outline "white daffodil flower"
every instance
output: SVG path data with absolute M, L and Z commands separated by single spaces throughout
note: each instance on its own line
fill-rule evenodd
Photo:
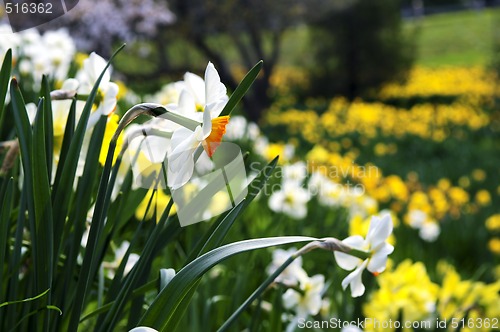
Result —
M 211 157 L 220 143 L 225 132 L 225 128 L 229 121 L 229 116 L 219 116 L 227 102 L 226 87 L 220 82 L 220 78 L 213 64 L 209 63 L 206 69 L 205 74 L 204 87 L 203 91 L 196 90 L 193 95 L 185 94 L 181 94 L 180 99 L 186 98 L 185 102 L 180 103 L 180 105 L 193 105 L 192 100 L 187 100 L 192 97 L 197 100 L 206 102 L 202 109 L 194 103 L 196 110 L 202 110 L 202 123 L 195 128 L 194 131 L 184 127 L 180 127 L 174 131 L 171 139 L 172 152 L 168 155 L 168 169 L 167 178 L 169 187 L 175 190 L 187 183 L 193 174 L 194 166 L 194 152 L 198 147 L 202 146 L 209 157 Z M 186 76 L 189 82 L 185 83 L 193 89 L 201 89 L 202 85 L 198 79 L 194 79 L 192 74 Z M 186 110 L 182 110 L 183 115 L 188 116 Z
M 307 166 L 305 162 L 301 161 L 297 162 L 289 165 L 283 166 L 282 171 L 283 169 L 283 177 L 288 183 L 288 181 L 297 183 L 300 186 L 305 179 L 307 175 Z
M 109 115 L 115 110 L 117 102 L 117 96 L 119 89 L 118 85 L 110 81 L 111 70 L 108 68 L 104 74 L 99 85 L 95 100 L 97 107 L 89 120 L 88 127 L 92 127 L 98 120 L 101 115 Z M 78 73 L 77 77 L 81 83 L 80 87 L 78 91 L 81 94 L 89 94 L 91 90 L 107 63 L 102 57 L 93 52 L 92 52 L 88 58 L 84 60 L 82 71 Z
M 301 280 L 300 285 L 300 293 L 296 290 L 292 289 L 288 289 L 282 296 L 284 306 L 288 309 L 292 309 L 296 311 L 297 317 L 304 318 L 310 315 L 317 315 L 320 311 L 322 304 L 322 293 L 325 284 L 325 280 L 324 276 L 319 274 L 310 278 L 308 277 Z
M 283 213 L 295 219 L 303 219 L 307 214 L 307 203 L 310 199 L 310 194 L 306 189 L 294 182 L 287 181 L 282 184 L 282 189 L 274 192 L 269 199 L 268 203 L 271 210 Z
M 420 228 L 419 232 L 419 236 L 424 240 L 428 242 L 434 242 L 438 237 L 440 233 L 440 229 L 439 225 L 436 221 L 432 220 L 424 222 Z
M 276 282 L 280 282 L 289 285 L 297 285 L 300 281 L 307 278 L 307 273 L 303 270 L 302 265 L 302 258 L 299 256 L 275 279 Z M 295 253 L 297 249 L 295 248 L 291 248 L 288 250 L 278 249 L 274 250 L 272 256 L 273 258 L 271 263 L 266 270 L 269 275 L 273 274 L 275 271 L 285 263 L 287 259 Z
M 388 213 L 381 217 L 373 216 L 371 221 L 366 239 L 359 235 L 351 236 L 342 241 L 344 243 L 354 249 L 361 250 L 369 252 L 371 256 L 364 260 L 351 255 L 336 251 L 334 255 L 338 265 L 343 269 L 350 271 L 354 269 L 342 282 L 342 286 L 344 290 L 350 285 L 352 297 L 358 297 L 364 294 L 365 288 L 362 282 L 362 271 L 366 268 L 375 275 L 377 275 L 385 270 L 388 257 L 393 251 L 394 247 L 387 243 L 387 238 L 391 235 L 393 227 L 391 216 Z
M 114 270 L 119 267 L 130 245 L 129 241 L 124 241 L 115 251 L 115 259 L 112 263 L 105 264 L 105 267 L 109 268 L 108 276 L 111 278 L 114 278 Z M 138 261 L 140 257 L 139 255 L 134 253 L 130 253 L 127 260 L 124 270 L 123 275 L 127 275 Z

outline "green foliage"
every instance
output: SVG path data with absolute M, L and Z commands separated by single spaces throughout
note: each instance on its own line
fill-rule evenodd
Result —
M 130 192 L 131 170 L 124 181 L 121 194 L 113 201 L 111 196 L 122 160 L 122 153 L 115 162 L 113 158 L 120 132 L 141 113 L 155 116 L 164 114 L 167 110 L 134 107 L 125 115 L 110 143 L 106 161 L 103 167 L 98 163 L 108 118 L 103 115 L 88 133 L 88 123 L 100 82 L 109 64 L 102 71 L 86 101 L 82 114 L 76 124 L 76 95 L 68 110 L 68 116 L 56 170 L 52 170 L 54 144 L 50 87 L 47 78 L 43 78 L 36 116 L 30 124 L 19 82 L 10 78 L 10 51 L 1 70 L 0 97 L 6 94 L 10 79 L 11 107 L 2 107 L 1 114 L 9 110 L 15 122 L 15 132 L 2 133 L 1 137 L 17 137 L 23 177 L 17 177 L 14 168 L 6 169 L 0 178 L 0 259 L 5 262 L 0 275 L 0 330 L 73 331 L 81 330 L 112 331 L 133 327 L 141 322 L 159 327 L 176 327 L 188 307 L 201 278 L 209 269 L 231 256 L 248 251 L 282 244 L 313 241 L 308 237 L 282 237 L 248 240 L 221 246 L 232 226 L 261 190 L 277 165 L 277 158 L 263 168 L 249 185 L 246 199 L 218 218 L 193 247 L 177 274 L 174 269 L 163 266 L 157 268 L 158 260 L 166 246 L 179 244 L 182 231 L 176 217 L 170 215 L 173 204 L 172 199 L 162 213 L 158 222 L 153 224 L 145 217 L 142 222 L 131 225 L 127 223 L 145 191 Z M 130 245 L 111 279 L 105 278 L 102 267 L 115 238 L 129 233 Z M 262 66 L 260 61 L 246 76 L 230 98 L 222 114 L 229 115 L 257 77 Z M 79 159 L 85 140 L 89 140 L 83 172 L 77 177 Z M 128 257 L 141 247 L 141 255 L 131 271 L 125 272 Z M 81 245 L 90 215 L 91 219 L 86 245 Z M 152 192 L 145 216 L 151 208 L 156 209 Z

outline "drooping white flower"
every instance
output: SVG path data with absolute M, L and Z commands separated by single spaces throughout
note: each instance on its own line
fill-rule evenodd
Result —
M 322 305 L 322 294 L 325 284 L 325 280 L 324 276 L 319 274 L 311 277 L 303 278 L 300 283 L 300 287 L 301 293 L 296 290 L 290 288 L 282 296 L 283 303 L 286 308 L 295 310 L 297 317 L 303 318 L 312 315 L 312 316 L 316 315 L 320 312 Z
M 342 282 L 342 286 L 344 290 L 350 285 L 352 297 L 358 297 L 364 294 L 365 288 L 362 282 L 362 272 L 366 267 L 371 273 L 378 274 L 385 271 L 388 255 L 392 253 L 395 248 L 386 241 L 392 232 L 393 226 L 392 220 L 390 214 L 386 214 L 381 217 L 373 216 L 371 221 L 366 239 L 359 235 L 351 236 L 342 241 L 345 244 L 354 249 L 366 251 L 370 253 L 370 257 L 364 260 L 348 254 L 336 251 L 334 253 L 335 258 L 339 266 L 344 269 L 350 271 L 354 269 Z

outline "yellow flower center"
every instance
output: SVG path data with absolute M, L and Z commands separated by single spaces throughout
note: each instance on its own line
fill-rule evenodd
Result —
M 196 103 L 195 108 L 196 108 L 196 112 L 204 112 L 204 105 Z

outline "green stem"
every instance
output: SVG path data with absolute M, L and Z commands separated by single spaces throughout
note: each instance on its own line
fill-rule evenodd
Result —
M 244 310 L 255 300 L 264 292 L 264 290 L 268 288 L 274 281 L 298 256 L 294 254 L 287 259 L 284 263 L 259 286 L 254 292 L 226 321 L 218 330 L 218 332 L 226 331 L 229 327 Z

